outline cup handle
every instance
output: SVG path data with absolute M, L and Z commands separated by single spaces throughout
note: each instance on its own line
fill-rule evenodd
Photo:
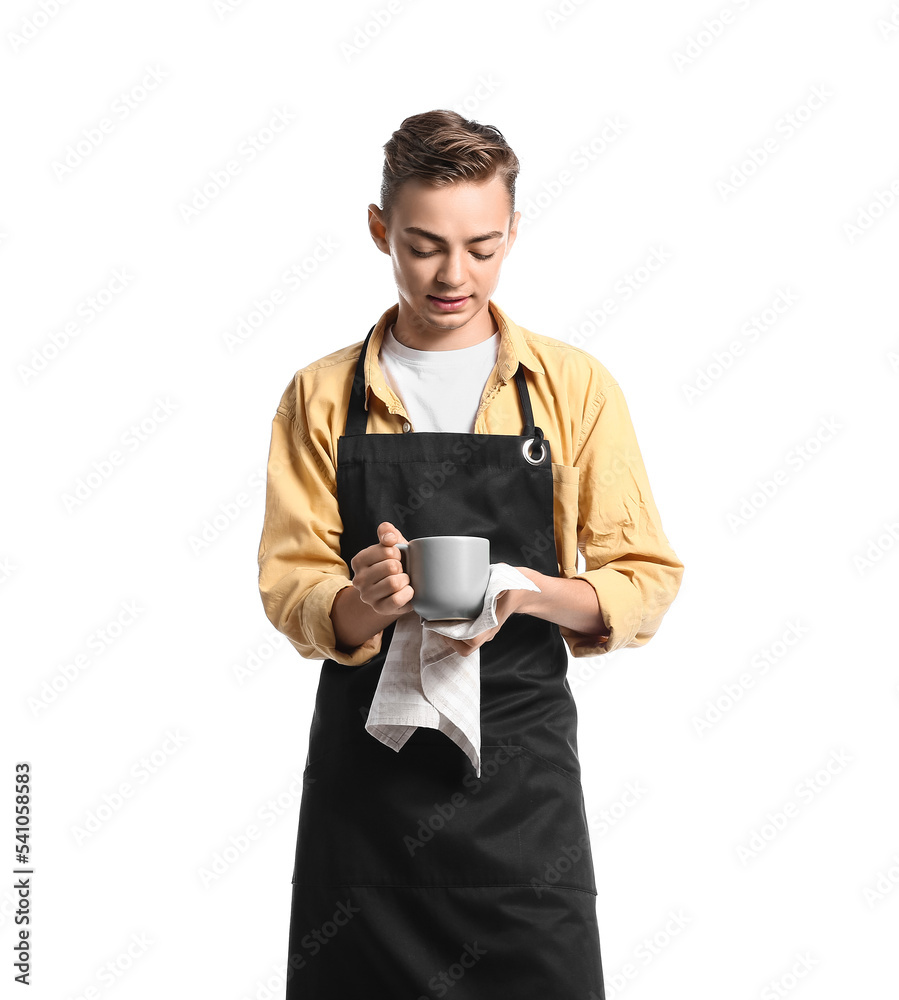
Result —
M 408 543 L 396 543 L 394 547 L 398 549 L 400 553 L 400 558 L 403 571 L 408 574 L 408 563 L 407 561 Z

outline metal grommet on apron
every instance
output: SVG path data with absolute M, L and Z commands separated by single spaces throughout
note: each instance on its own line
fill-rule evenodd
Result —
M 522 448 L 522 452 L 525 458 L 530 464 L 537 465 L 542 464 L 547 454 L 547 449 L 541 433 L 540 438 L 532 437 L 525 441 Z
M 287 1000 L 418 1000 L 449 995 L 455 1000 L 546 1000 L 604 1000 L 593 863 L 577 751 L 577 711 L 567 679 L 568 651 L 557 625 L 526 614 L 514 614 L 479 651 L 481 682 L 481 777 L 458 746 L 437 729 L 419 728 L 398 752 L 369 735 L 364 726 L 394 630 L 393 623 L 383 631 L 380 652 L 358 667 L 324 659 L 315 700 L 303 785 L 293 877 L 287 973 Z M 374 326 L 364 341 L 354 376 L 344 435 L 338 439 L 337 496 L 342 520 L 341 554 L 348 567 L 359 550 L 378 542 L 377 524 L 391 520 L 408 539 L 439 534 L 466 534 L 490 538 L 490 558 L 558 577 L 550 445 L 534 422 L 523 366 L 514 372 L 524 420 L 522 435 L 431 432 L 367 434 L 363 367 Z

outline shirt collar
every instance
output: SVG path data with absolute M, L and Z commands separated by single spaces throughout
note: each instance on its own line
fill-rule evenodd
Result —
M 508 382 L 514 375 L 519 363 L 536 373 L 544 374 L 545 370 L 527 344 L 523 330 L 490 298 L 488 306 L 498 326 L 500 337 L 497 360 L 497 372 L 503 382 Z M 387 405 L 390 412 L 395 412 L 400 403 L 387 383 L 378 360 L 378 355 L 386 332 L 398 316 L 399 304 L 395 303 L 382 314 L 373 331 L 364 365 L 366 395 L 365 404 L 368 409 L 369 391 L 374 391 Z

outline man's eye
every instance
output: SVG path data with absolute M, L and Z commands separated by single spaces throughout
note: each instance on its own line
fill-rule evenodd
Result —
M 418 257 L 430 257 L 438 251 L 423 252 L 413 247 L 410 247 L 411 252 Z M 491 258 L 495 255 L 496 251 L 489 254 L 480 254 L 472 251 L 474 257 L 480 260 L 486 260 Z

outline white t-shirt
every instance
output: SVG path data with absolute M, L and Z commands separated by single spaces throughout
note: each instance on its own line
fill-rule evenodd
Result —
M 476 414 L 484 388 L 497 360 L 500 337 L 498 330 L 491 338 L 473 346 L 452 350 L 426 351 L 409 348 L 395 339 L 392 324 L 385 334 L 379 353 L 380 364 L 391 387 L 405 407 L 415 432 L 450 432 L 473 433 Z

